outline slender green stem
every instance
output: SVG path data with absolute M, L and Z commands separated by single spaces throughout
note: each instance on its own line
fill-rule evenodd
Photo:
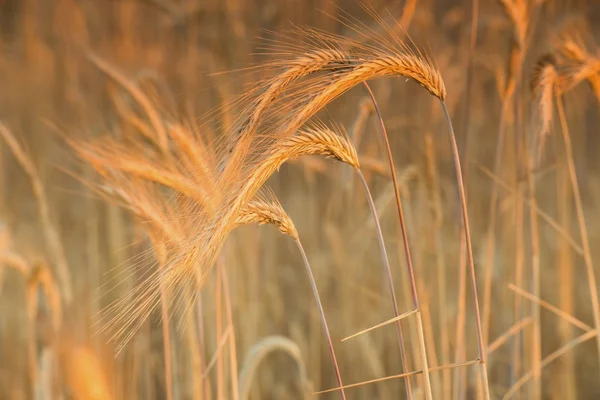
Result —
M 338 385 L 341 388 L 340 393 L 341 399 L 346 400 L 340 370 L 336 358 L 332 340 L 329 330 L 324 311 L 313 274 L 304 249 L 299 239 L 296 239 L 295 242 L 301 254 L 304 264 L 311 286 L 312 291 L 318 307 L 323 328 L 326 338 L 335 372 Z
M 463 179 L 458 148 L 451 119 L 445 103 L 442 100 L 441 103 L 448 126 L 448 131 L 451 144 L 457 182 L 460 199 L 463 224 L 467 254 L 467 259 L 470 275 L 475 313 L 479 359 L 481 364 L 481 376 L 483 383 L 484 398 L 488 400 L 490 399 L 488 379 L 486 367 L 486 353 L 484 347 L 480 314 L 480 309 L 477 290 L 477 285 L 473 255 L 471 238 Z

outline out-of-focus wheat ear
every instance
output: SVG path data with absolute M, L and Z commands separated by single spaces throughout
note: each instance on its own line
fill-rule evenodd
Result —
M 570 85 L 574 86 L 582 79 L 587 79 L 591 86 L 597 100 L 600 102 L 600 61 L 597 55 L 591 54 L 580 41 L 571 36 L 566 35 L 558 38 L 557 51 L 564 59 L 565 57 L 567 63 L 574 63 L 577 68 L 570 68 L 573 72 L 570 78 Z
M 240 371 L 240 400 L 249 400 L 254 376 L 262 360 L 275 351 L 281 351 L 291 356 L 294 360 L 298 367 L 301 385 L 303 389 L 305 398 L 310 397 L 311 386 L 299 346 L 295 342 L 288 338 L 280 336 L 268 336 L 253 345 L 247 353 Z
M 97 55 L 86 49 L 85 55 L 91 63 L 115 82 L 124 88 L 124 90 L 131 95 L 134 100 L 139 103 L 150 121 L 156 133 L 157 142 L 162 151 L 166 154 L 168 147 L 168 138 L 163 123 L 159 114 L 152 104 L 148 97 L 119 71 Z
M 477 283 L 474 262 L 470 229 L 466 199 L 460 157 L 451 119 L 448 109 L 444 101 L 440 101 L 447 124 L 457 182 L 457 186 L 460 199 L 467 258 L 469 269 L 472 290 L 476 324 L 478 351 L 478 358 L 480 366 L 480 371 L 483 387 L 484 400 L 490 400 L 489 386 L 486 361 L 487 357 L 484 346 L 480 308 L 478 296 Z
M 553 116 L 553 100 L 556 86 L 558 82 L 558 74 L 556 68 L 556 59 L 551 55 L 546 55 L 539 59 L 534 68 L 531 78 L 531 90 L 537 98 L 536 100 L 540 121 L 540 127 L 538 133 L 535 135 L 533 143 L 536 154 L 535 165 L 539 165 L 543 155 L 544 146 L 546 139 L 550 132 Z
M 250 201 L 240 213 L 236 222 L 236 225 L 255 223 L 260 225 L 265 224 L 271 224 L 278 228 L 280 232 L 293 238 L 301 254 L 314 296 L 318 306 L 322 324 L 328 345 L 330 354 L 334 368 L 337 381 L 340 388 L 344 387 L 343 386 L 342 380 L 325 314 L 320 298 L 315 280 L 307 257 L 293 222 L 285 212 L 279 203 L 273 197 L 269 200 L 266 196 Z M 343 388 L 340 393 L 342 399 L 346 398 Z
M 66 305 L 71 304 L 73 293 L 71 276 L 62 242 L 58 231 L 51 219 L 47 196 L 44 186 L 36 168 L 31 160 L 25 152 L 7 127 L 0 121 L 0 137 L 2 137 L 21 166 L 30 179 L 38 208 L 45 238 L 46 245 L 48 252 L 52 259 L 52 263 L 56 269 L 56 275 L 60 283 L 60 292 Z

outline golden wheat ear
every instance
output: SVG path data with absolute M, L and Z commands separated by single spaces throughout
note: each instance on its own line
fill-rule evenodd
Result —
M 539 164 L 543 155 L 543 150 L 546 138 L 550 131 L 553 117 L 553 100 L 557 87 L 559 81 L 559 77 L 556 66 L 556 59 L 552 54 L 548 54 L 541 57 L 536 64 L 532 72 L 530 86 L 532 92 L 536 98 L 536 104 L 539 117 L 539 127 L 533 141 L 535 146 L 536 164 Z
M 298 234 L 294 225 L 291 219 L 285 212 L 278 201 L 274 197 L 269 195 L 268 198 L 264 195 L 259 194 L 256 199 L 251 200 L 240 213 L 236 222 L 236 226 L 251 224 L 255 224 L 262 225 L 267 224 L 275 226 L 282 234 L 289 236 L 298 241 Z
M 301 254 L 308 277 L 310 282 L 314 297 L 319 309 L 323 329 L 326 336 L 334 370 L 339 387 L 341 388 L 340 395 L 342 399 L 346 398 L 344 393 L 342 380 L 333 345 L 329 329 L 314 277 L 307 257 L 298 235 L 297 231 L 291 219 L 283 209 L 281 205 L 272 192 L 263 190 L 263 192 L 258 194 L 255 199 L 251 200 L 240 212 L 236 221 L 236 226 L 247 224 L 256 223 L 260 225 L 267 224 L 274 225 L 280 232 L 293 238 Z

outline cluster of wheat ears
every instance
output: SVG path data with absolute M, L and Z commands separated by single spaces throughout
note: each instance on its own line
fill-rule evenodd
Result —
M 381 259 L 373 262 L 382 264 L 393 304 L 389 320 L 347 337 L 344 341 L 390 324 L 395 324 L 398 351 L 404 370 L 401 374 L 375 380 L 404 379 L 407 399 L 417 397 L 414 376 L 422 375 L 420 390 L 428 400 L 434 398 L 430 372 L 478 365 L 477 396 L 491 399 L 486 364 L 487 354 L 536 318 L 534 335 L 541 336 L 539 320 L 541 308 L 564 314 L 539 300 L 539 287 L 523 295 L 532 297 L 532 316 L 490 346 L 487 342 L 489 325 L 491 286 L 478 290 L 461 159 L 446 98 L 451 96 L 435 63 L 412 44 L 400 39 L 397 29 L 366 6 L 378 29 L 349 19 L 359 38 L 352 39 L 309 28 L 296 28 L 294 32 L 305 38 L 302 46 L 283 40 L 270 42 L 269 49 L 280 55 L 280 60 L 258 67 L 270 69 L 274 73 L 227 105 L 239 116 L 227 130 L 218 135 L 200 125 L 173 117 L 161 105 L 167 95 L 156 76 L 143 73 L 131 79 L 90 50 L 83 50 L 88 60 L 119 87 L 113 99 L 121 123 L 131 127 L 125 135 L 115 134 L 88 140 L 62 135 L 77 156 L 95 171 L 96 178 L 75 176 L 97 194 L 127 210 L 138 219 L 151 241 L 157 268 L 147 273 L 129 295 L 111 305 L 98 327 L 113 338 L 119 349 L 126 345 L 156 308 L 167 322 L 177 313 L 185 319 L 196 307 L 199 294 L 216 265 L 222 262 L 219 255 L 231 231 L 244 224 L 271 224 L 295 242 L 315 297 L 338 386 L 318 393 L 337 391 L 343 400 L 347 388 L 370 383 L 344 384 L 319 291 L 297 229 L 266 182 L 285 163 L 301 156 L 322 156 L 348 165 L 362 183 L 375 228 Z M 428 348 L 411 251 L 394 160 L 384 121 L 376 97 L 367 82 L 376 78 L 405 78 L 417 83 L 438 101 L 445 118 L 462 218 L 461 248 L 467 265 L 477 340 L 478 355 L 472 360 L 432 366 L 428 362 Z M 522 200 L 532 208 L 531 219 L 544 218 L 561 235 L 561 227 L 536 207 L 534 170 L 540 165 L 546 140 L 556 109 L 561 127 L 582 242 L 571 245 L 585 260 L 595 326 L 583 325 L 586 333 L 575 340 L 583 341 L 595 337 L 600 358 L 600 304 L 582 208 L 562 96 L 580 83 L 588 80 L 600 102 L 600 55 L 585 48 L 575 36 L 561 37 L 550 54 L 541 58 L 531 74 L 531 90 L 535 97 L 531 134 L 524 150 L 527 167 L 528 195 Z M 360 84 L 370 96 L 365 106 L 375 111 L 380 127 L 378 133 L 386 148 L 388 167 L 379 171 L 392 181 L 412 300 L 412 309 L 400 310 L 379 217 L 363 169 L 364 161 L 355 148 L 356 135 L 348 136 L 340 125 L 319 120 L 316 115 L 335 99 Z M 33 265 L 9 250 L 0 253 L 0 261 L 26 275 L 34 297 L 40 284 L 52 301 L 54 329 L 58 331 L 62 318 L 60 293 L 67 306 L 72 300 L 71 279 L 60 240 L 49 218 L 44 189 L 32 162 L 6 126 L 0 123 L 0 134 L 32 181 L 53 266 L 44 262 Z M 506 77 L 497 150 L 501 155 L 506 121 L 517 85 L 525 78 L 522 66 L 539 1 L 532 6 L 521 0 L 503 0 L 515 32 L 510 76 Z M 232 397 L 248 398 L 251 372 L 265 347 L 283 348 L 302 363 L 298 350 L 282 338 L 257 346 L 251 363 L 244 366 L 239 378 L 232 380 Z M 573 346 L 574 340 L 544 359 L 538 349 L 532 371 L 516 382 L 504 397 L 508 398 L 529 380 L 538 381 L 543 367 Z M 402 320 L 416 319 L 419 369 L 410 372 Z M 166 394 L 173 397 L 169 329 L 165 322 L 163 331 Z M 489 219 L 495 219 L 495 207 L 501 182 L 495 182 Z M 539 282 L 539 265 L 534 265 L 532 282 Z M 532 232 L 532 250 L 539 246 L 537 232 Z M 235 351 L 231 353 L 232 370 L 238 371 Z M 493 273 L 493 265 L 487 265 L 483 273 L 487 276 Z M 492 253 L 494 244 L 491 239 L 485 250 Z M 561 315 L 577 325 L 579 321 L 567 315 Z M 478 298 L 481 292 L 485 298 L 482 309 Z

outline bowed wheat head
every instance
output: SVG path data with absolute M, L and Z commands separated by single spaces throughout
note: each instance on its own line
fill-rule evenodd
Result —
M 309 122 L 319 111 L 348 90 L 373 79 L 387 77 L 402 77 L 411 79 L 440 101 L 448 126 L 459 191 L 477 326 L 479 357 L 485 397 L 489 398 L 470 234 L 462 174 L 454 132 L 446 104 L 446 90 L 440 73 L 429 59 L 405 45 L 383 35 L 371 34 L 377 42 L 367 44 L 311 29 L 299 29 L 300 33 L 311 39 L 308 48 L 288 47 L 290 59 L 270 64 L 278 73 L 239 98 L 246 103 L 241 116 L 213 150 L 186 129 L 162 120 L 158 112 L 139 90 L 99 58 L 90 53 L 87 58 L 122 87 L 145 112 L 141 118 L 122 102 L 117 102 L 121 115 L 138 130 L 145 140 L 129 138 L 124 145 L 112 140 L 88 143 L 72 143 L 79 156 L 93 166 L 106 181 L 120 175 L 168 188 L 177 214 L 187 221 L 176 228 L 161 225 L 158 215 L 172 212 L 168 208 L 150 207 L 137 200 L 135 190 L 123 191 L 118 180 L 109 191 L 102 187 L 101 192 L 127 205 L 134 214 L 148 217 L 152 228 L 160 235 L 153 235 L 157 247 L 162 247 L 162 267 L 141 282 L 128 299 L 115 303 L 110 309 L 118 313 L 107 325 L 117 342 L 124 344 L 161 301 L 161 293 L 175 294 L 181 286 L 193 286 L 192 298 L 174 302 L 185 310 L 189 308 L 206 281 L 229 234 L 239 224 L 253 221 L 273 224 L 297 240 L 293 226 L 273 204 L 251 201 L 269 178 L 288 160 L 306 155 L 317 155 L 335 159 L 354 167 L 361 179 L 376 227 L 378 242 L 392 299 L 401 358 L 406 371 L 404 342 L 391 270 L 376 210 L 354 148 L 348 137 L 322 125 Z M 375 97 L 366 85 L 378 115 L 387 147 L 408 267 L 414 308 L 418 319 L 418 335 L 427 399 L 432 398 L 425 341 L 406 229 L 386 130 Z M 407 379 L 407 396 L 412 399 L 411 385 Z M 157 241 L 172 238 L 165 247 Z M 336 365 L 339 387 L 343 387 Z M 392 28 L 383 25 L 389 34 Z M 143 143 L 150 140 L 150 149 Z M 283 45 L 276 43 L 270 49 Z

